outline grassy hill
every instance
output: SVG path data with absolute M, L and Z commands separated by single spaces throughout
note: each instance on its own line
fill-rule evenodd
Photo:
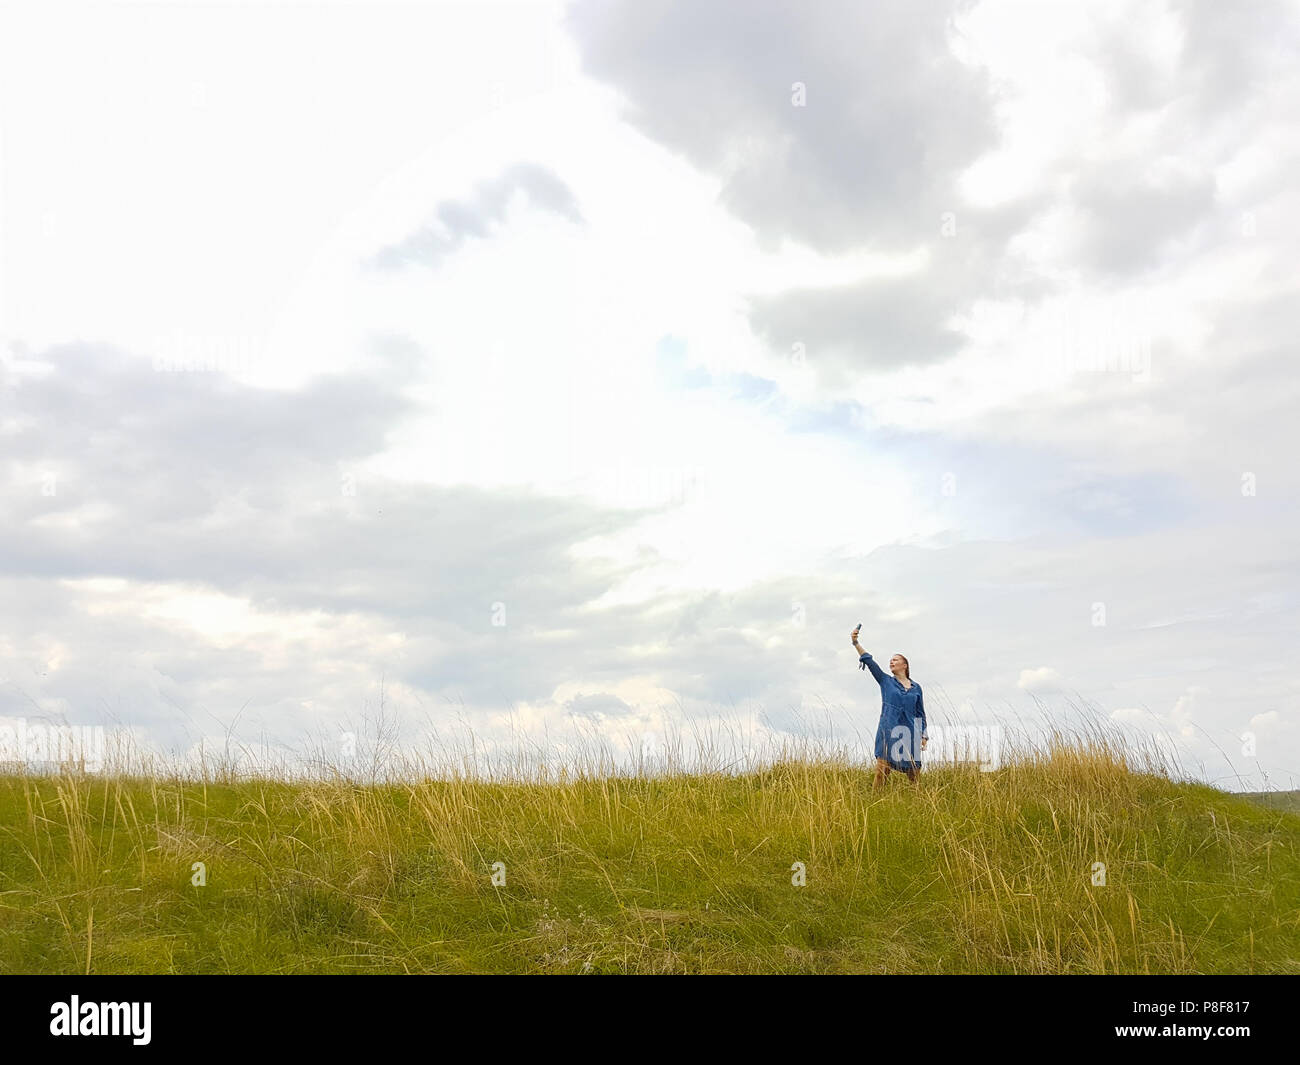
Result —
M 841 761 L 788 761 L 742 775 L 595 776 L 497 783 L 457 779 L 374 786 L 261 780 L 197 781 L 88 776 L 0 776 L 0 973 L 548 972 L 553 973 L 1265 973 L 1300 972 L 1300 813 L 1127 767 L 1123 755 L 1102 745 L 1061 746 L 992 771 L 928 769 L 916 787 L 896 775 L 876 794 L 868 772 Z M 195 886 L 196 862 L 205 865 L 206 885 Z M 1105 886 L 1093 882 L 1097 862 L 1105 864 Z
M 1246 797 L 1268 807 L 1278 809 L 1300 813 L 1300 790 L 1292 790 L 1290 791 L 1281 791 L 1250 793 L 1244 793 Z

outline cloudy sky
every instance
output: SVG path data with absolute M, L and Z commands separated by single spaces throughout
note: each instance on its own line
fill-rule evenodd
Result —
M 938 2 L 594 2 L 507 4 L 65 4 L 43 0 L 0 7 L 0 719 L 110 724 L 176 756 L 225 739 L 291 748 L 368 722 L 382 700 L 406 743 L 457 728 L 546 746 L 574 733 L 628 744 L 702 727 L 757 738 L 874 732 L 880 696 L 847 640 L 856 622 L 876 657 L 906 653 L 935 722 L 1110 721 L 1134 739 L 1175 742 L 1188 772 L 1227 787 L 1300 787 L 1300 466 L 1298 331 L 1300 8 L 1294 3 Z

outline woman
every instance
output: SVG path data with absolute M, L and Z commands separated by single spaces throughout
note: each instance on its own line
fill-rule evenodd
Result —
M 917 783 L 920 767 L 920 751 L 925 749 L 928 739 L 921 686 L 911 680 L 909 663 L 904 656 L 895 653 L 889 661 L 891 676 L 884 673 L 870 654 L 864 651 L 858 643 L 861 623 L 850 633 L 853 646 L 859 654 L 860 668 L 869 669 L 882 690 L 882 712 L 875 739 L 876 770 L 873 788 L 880 787 L 891 769 L 906 773 L 910 782 Z M 919 748 L 915 745 L 919 734 Z

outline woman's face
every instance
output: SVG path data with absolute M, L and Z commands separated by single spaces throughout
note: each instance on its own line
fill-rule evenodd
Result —
M 891 672 L 897 673 L 902 672 L 906 672 L 907 667 L 902 655 L 894 654 L 889 661 L 889 665 Z

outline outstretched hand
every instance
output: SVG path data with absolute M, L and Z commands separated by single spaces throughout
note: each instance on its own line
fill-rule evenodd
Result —
M 856 646 L 861 628 L 860 622 L 852 631 L 851 636 L 851 642 Z

